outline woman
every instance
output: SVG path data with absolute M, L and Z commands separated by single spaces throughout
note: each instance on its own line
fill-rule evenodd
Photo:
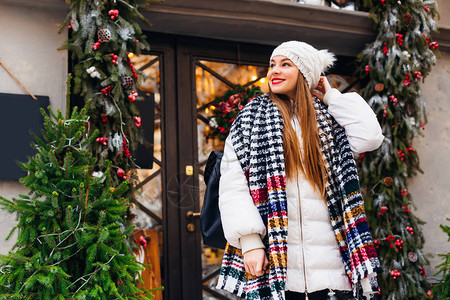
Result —
M 355 297 L 362 299 L 362 293 L 367 298 L 377 292 L 376 272 L 381 269 L 369 231 L 362 201 L 353 153 L 360 153 L 373 150 L 379 147 L 384 138 L 375 115 L 365 101 L 357 93 L 342 94 L 337 90 L 331 88 L 326 78 L 320 76 L 335 60 L 334 55 L 324 50 L 320 51 L 303 42 L 291 41 L 280 45 L 272 53 L 268 75 L 270 94 L 257 97 L 244 107 L 234 122 L 226 142 L 221 167 L 219 203 L 225 236 L 228 242 L 217 287 L 249 299 L 305 299 L 306 294 L 310 300 L 325 299 L 336 291 L 352 291 Z

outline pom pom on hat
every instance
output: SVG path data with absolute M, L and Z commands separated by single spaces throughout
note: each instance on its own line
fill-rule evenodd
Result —
M 327 70 L 331 66 L 332 66 L 336 59 L 333 53 L 328 52 L 328 50 L 318 50 L 312 46 L 306 43 L 297 41 L 289 41 L 281 44 L 276 48 L 274 50 L 271 56 L 270 61 L 275 56 L 281 55 L 286 57 L 292 61 L 304 76 L 308 83 L 310 89 L 314 89 L 318 84 L 321 74 Z

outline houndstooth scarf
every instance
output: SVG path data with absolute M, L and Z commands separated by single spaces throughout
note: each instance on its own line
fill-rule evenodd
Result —
M 251 196 L 267 228 L 267 234 L 263 241 L 270 266 L 262 277 L 253 277 L 245 272 L 241 250 L 227 244 L 223 259 L 217 288 L 224 289 L 247 299 L 284 300 L 287 259 L 287 210 L 286 183 L 283 144 L 283 119 L 277 107 L 266 94 L 254 99 L 244 107 L 233 123 L 230 133 L 235 152 L 248 181 Z M 360 191 L 356 165 L 344 130 L 327 111 L 326 106 L 317 98 L 314 104 L 322 151 L 329 175 L 326 187 L 326 198 L 332 227 L 334 231 L 346 272 L 353 286 L 355 296 L 361 293 L 360 280 L 375 272 L 380 271 L 380 266 L 368 227 L 364 206 Z M 378 291 L 376 279 L 371 281 L 373 291 Z

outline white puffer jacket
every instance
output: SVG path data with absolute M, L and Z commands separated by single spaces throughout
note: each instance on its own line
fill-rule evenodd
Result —
M 297 180 L 288 180 L 286 190 L 288 205 L 288 230 L 287 275 L 286 290 L 301 292 L 312 292 L 324 289 L 351 290 L 351 285 L 345 272 L 337 244 L 335 235 L 332 229 L 326 204 L 300 172 Z M 253 249 L 264 248 L 261 239 L 266 235 L 266 229 L 250 196 L 247 182 L 232 145 L 231 140 L 227 138 L 221 165 L 221 175 L 219 193 L 219 204 L 225 236 L 228 242 L 234 247 L 241 248 L 243 253 Z M 332 89 L 324 96 L 324 101 L 328 106 L 328 111 L 345 130 L 353 153 L 360 153 L 373 150 L 379 147 L 384 138 L 376 116 L 364 100 L 356 93 L 341 94 L 338 90 Z M 292 121 L 298 137 L 301 139 L 300 127 L 297 121 Z M 369 282 L 362 282 L 364 288 Z

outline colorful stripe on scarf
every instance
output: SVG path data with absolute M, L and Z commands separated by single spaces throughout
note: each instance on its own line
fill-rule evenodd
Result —
M 264 242 L 269 263 L 269 268 L 263 276 L 255 277 L 245 273 L 241 250 L 228 245 L 225 250 L 217 288 L 224 289 L 247 299 L 283 300 L 286 276 L 287 256 L 287 212 L 286 183 L 283 148 L 283 119 L 277 107 L 266 94 L 256 98 L 246 105 L 233 123 L 230 133 L 234 149 L 243 170 L 247 177 L 251 196 L 267 228 L 267 234 Z M 369 231 L 360 192 L 356 166 L 345 132 L 327 111 L 325 106 L 321 101 L 315 100 L 315 107 L 323 155 L 329 175 L 326 190 L 326 195 L 331 223 L 337 239 L 344 266 L 355 290 L 360 289 L 359 280 L 381 269 Z M 377 291 L 376 281 L 372 280 L 373 290 Z

